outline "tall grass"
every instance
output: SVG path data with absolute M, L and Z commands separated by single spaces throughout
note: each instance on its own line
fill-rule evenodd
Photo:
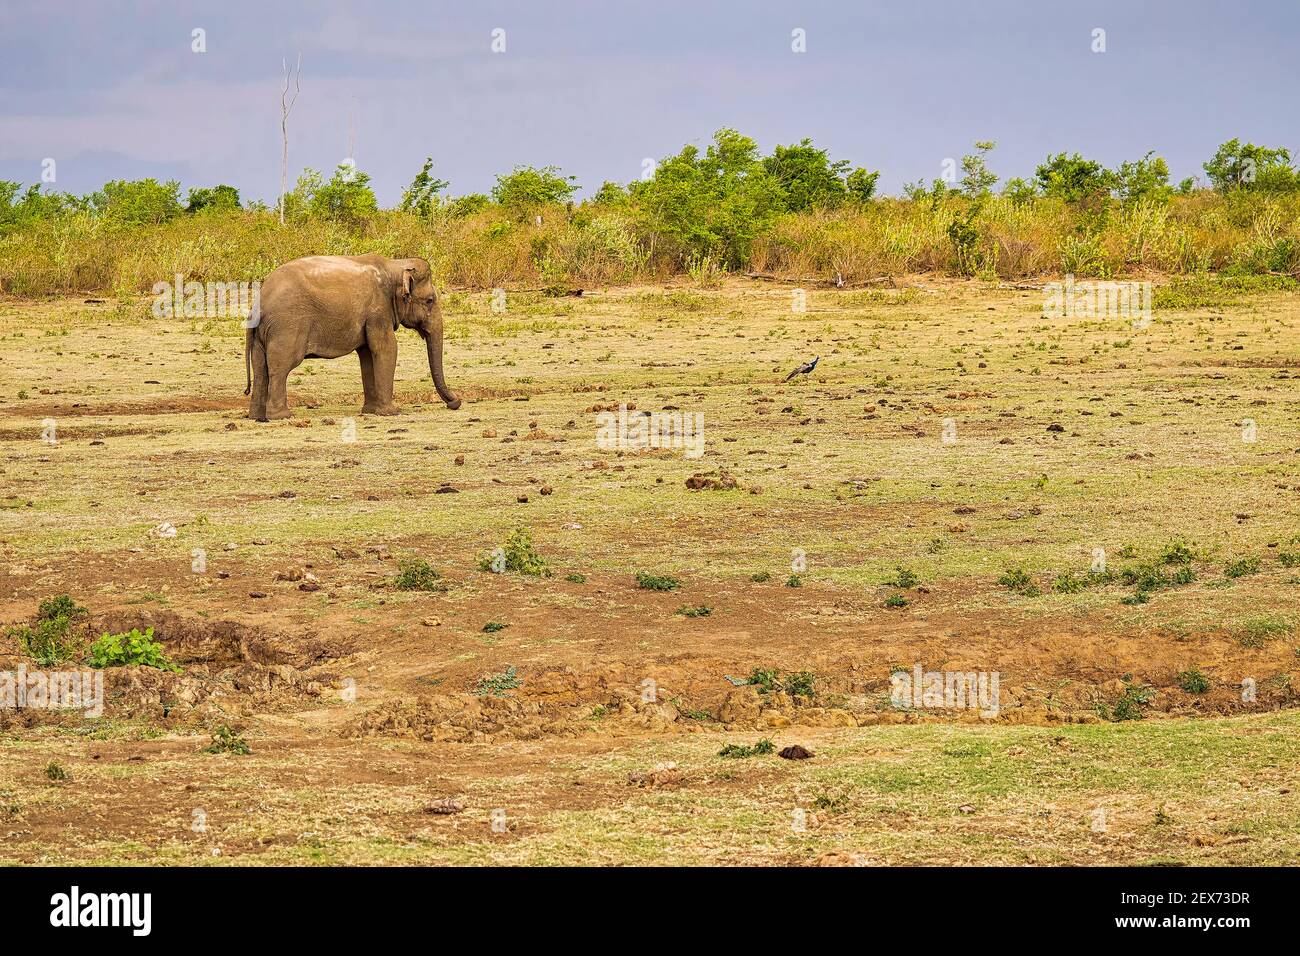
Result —
M 158 224 L 125 225 L 85 212 L 28 221 L 0 236 L 0 291 L 23 296 L 85 292 L 137 294 L 180 272 L 189 280 L 237 281 L 261 278 L 279 264 L 303 255 L 375 253 L 426 258 L 442 284 L 464 289 L 607 285 L 659 279 L 699 271 L 701 259 L 684 257 L 632 206 L 609 208 L 588 203 L 575 208 L 549 207 L 522 221 L 495 205 L 459 218 L 439 208 L 428 218 L 397 211 L 379 211 L 354 224 L 305 217 L 281 226 L 272 212 L 255 210 L 204 211 Z M 972 244 L 961 251 L 949 228 L 971 214 L 965 198 L 879 199 L 865 205 L 781 215 L 752 244 L 746 268 L 784 278 L 841 279 L 848 283 L 889 275 L 928 273 L 1018 280 L 1063 274 L 1099 278 L 1219 272 L 1297 276 L 1300 272 L 1300 195 L 1215 194 L 1208 190 L 1157 204 L 1111 202 L 1094 209 L 1043 197 L 1020 205 L 1005 197 L 990 197 L 974 208 Z

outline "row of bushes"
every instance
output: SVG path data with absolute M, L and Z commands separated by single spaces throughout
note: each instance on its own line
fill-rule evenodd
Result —
M 875 198 L 876 174 L 830 158 L 807 141 L 761 156 L 753 140 L 724 129 L 704 151 L 690 145 L 627 187 L 607 182 L 589 201 L 574 204 L 575 183 L 556 169 L 520 167 L 500 177 L 491 194 L 446 198 L 427 161 L 394 210 L 379 210 L 367 175 L 344 165 L 328 180 L 308 169 L 285 199 L 283 212 L 256 203 L 244 208 L 232 186 L 192 190 L 183 205 L 176 183 L 114 182 L 86 198 L 44 193 L 0 181 L 0 291 L 23 295 L 92 290 L 134 295 L 179 272 L 194 280 L 253 280 L 297 255 L 374 253 L 428 258 L 441 282 L 461 288 L 607 284 L 660 279 L 683 272 L 705 282 L 728 272 L 751 270 L 794 278 L 840 278 L 849 283 L 879 276 L 926 272 L 1016 279 L 1066 273 L 1087 277 L 1215 271 L 1294 275 L 1300 272 L 1300 184 L 1286 151 L 1227 142 L 1205 166 L 1215 189 L 1170 185 L 1164 160 L 1151 155 L 1111 170 L 1077 156 L 1050 156 L 1031 181 L 1012 179 L 995 193 L 998 177 L 987 168 L 993 143 L 979 143 L 951 177 L 908 187 L 904 198 Z

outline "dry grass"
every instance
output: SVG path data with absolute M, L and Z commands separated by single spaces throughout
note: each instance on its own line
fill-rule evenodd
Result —
M 609 208 L 589 204 L 573 209 L 543 208 L 539 225 L 531 216 L 520 222 L 496 206 L 459 219 L 442 211 L 428 219 L 385 210 L 354 226 L 306 218 L 281 227 L 271 212 L 202 213 L 151 226 L 122 226 L 84 214 L 33 222 L 0 237 L 0 291 L 31 296 L 92 291 L 130 297 L 182 272 L 188 280 L 247 281 L 262 278 L 278 264 L 302 255 L 375 253 L 427 258 L 441 281 L 461 289 L 534 288 L 555 285 L 590 287 L 690 274 L 692 259 L 634 207 Z M 748 269 L 791 277 L 852 282 L 918 273 L 953 275 L 973 270 L 985 278 L 1013 279 L 1069 273 L 1079 276 L 1171 275 L 1223 270 L 1294 277 L 1300 272 L 1300 198 L 1200 193 L 1161 205 L 1141 204 L 1090 211 L 1045 198 L 1023 207 L 999 196 L 986 201 L 972 223 L 977 233 L 973 262 L 960 259 L 947 228 L 969 210 L 966 200 L 916 201 L 881 199 L 866 207 L 785 215 L 757 237 L 747 259 Z
M 1259 678 L 1260 708 L 1293 706 L 1294 632 L 1274 630 L 1248 647 L 1237 638 L 1293 613 L 1299 577 L 1277 555 L 1300 550 L 1295 297 L 1180 286 L 1144 330 L 1118 320 L 1044 320 L 1039 292 L 917 279 L 901 290 L 809 293 L 807 312 L 791 312 L 790 290 L 771 286 L 628 288 L 575 300 L 513 294 L 502 316 L 477 292 L 450 296 L 448 378 L 469 400 L 456 414 L 436 401 L 420 352 L 404 339 L 397 374 L 401 418 L 356 418 L 358 442 L 340 441 L 361 400 L 355 361 L 309 362 L 290 380 L 296 421 L 256 425 L 244 419 L 238 323 L 150 319 L 147 299 L 0 303 L 0 619 L 25 619 L 42 596 L 67 591 L 93 609 L 163 609 L 302 633 L 345 635 L 362 648 L 339 666 L 362 684 L 356 705 L 330 695 L 302 713 L 245 714 L 252 757 L 200 755 L 205 738 L 151 723 L 6 732 L 0 739 L 0 817 L 8 813 L 5 861 L 199 862 L 806 862 L 838 849 L 878 862 L 1296 862 L 1293 712 L 1210 718 L 1244 709 L 1233 693 L 1242 673 Z M 601 729 L 576 737 L 460 744 L 338 736 L 355 714 L 394 697 L 470 689 L 479 678 L 518 664 L 527 687 L 562 668 L 606 667 L 629 683 L 663 669 L 690 707 L 713 708 L 727 675 L 768 664 L 792 671 L 813 665 L 831 692 L 858 695 L 906 653 L 955 662 L 992 654 L 1019 696 L 1111 687 L 1127 669 L 1161 688 L 1148 722 L 1039 727 L 934 723 L 841 730 L 796 725 L 767 732 L 818 751 L 807 764 L 718 760 L 719 746 L 761 736 L 703 721 L 652 734 Z M 600 450 L 592 406 L 622 403 L 705 413 L 706 457 Z M 1097 546 L 1117 565 L 1152 560 L 1175 538 L 1195 545 L 1197 580 L 1130 606 L 1120 585 L 1062 594 L 1047 589 L 1057 571 L 1085 572 Z M 334 546 L 423 555 L 452 583 L 447 595 L 376 589 L 392 563 L 335 560 Z M 557 575 L 536 581 L 479 573 L 477 561 L 520 525 L 528 528 Z M 680 791 L 628 787 L 626 774 L 675 760 L 688 779 Z M 1217 695 L 1198 700 L 1171 689 L 1175 673 L 1195 663 L 1214 677 Z M 738 492 L 688 492 L 686 477 L 722 467 L 742 480 Z M 905 610 L 881 607 L 901 564 L 921 578 Z M 272 579 L 285 565 L 313 566 L 325 585 L 312 595 Z M 995 582 L 1013 564 L 1036 576 L 1046 594 L 1023 598 Z M 681 576 L 683 592 L 658 596 L 633 586 L 633 570 Z M 422 806 L 456 793 L 468 798 L 464 814 L 432 819 Z M 790 812 L 822 798 L 816 827 L 793 833 Z M 809 557 L 802 588 L 782 588 L 796 546 Z M 789 368 L 819 353 L 817 373 L 782 385 Z M 1227 577 L 1225 563 L 1258 557 L 1259 573 Z M 493 835 L 486 822 L 499 806 L 516 829 Z M 192 549 L 208 551 L 212 574 L 191 573 Z M 189 829 L 194 808 L 208 812 L 210 836 Z M 707 619 L 673 614 L 681 604 L 712 606 Z M 43 419 L 55 418 L 60 444 L 40 442 Z M 1089 827 L 1098 806 L 1114 814 L 1104 834 Z M 69 769 L 69 782 L 43 777 L 52 758 Z M 172 540 L 148 534 L 162 520 L 180 529 Z M 956 443 L 941 442 L 945 418 L 956 422 Z
M 479 865 L 711 865 L 836 863 L 840 865 L 1295 865 L 1300 859 L 1300 776 L 1292 759 L 1298 718 L 1291 713 L 1211 721 L 1174 721 L 1068 728 L 903 726 L 853 732 L 806 730 L 776 735 L 778 747 L 796 741 L 817 752 L 810 761 L 720 759 L 715 735 L 624 741 L 614 748 L 555 741 L 543 753 L 534 745 L 469 746 L 450 768 L 429 745 L 302 741 L 290 750 L 256 740 L 250 757 L 218 758 L 197 754 L 198 740 L 171 737 L 148 741 L 82 741 L 46 735 L 23 741 L 2 740 L 7 758 L 0 767 L 0 818 L 8 832 L 0 864 Z M 634 787 L 628 776 L 673 763 L 680 779 L 668 787 Z M 463 812 L 441 817 L 424 809 L 446 796 L 461 800 Z M 69 780 L 51 783 L 41 769 L 53 758 L 66 768 Z

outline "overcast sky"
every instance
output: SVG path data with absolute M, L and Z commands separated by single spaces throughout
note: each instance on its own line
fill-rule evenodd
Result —
M 1014 0 L 914 0 L 855 2 L 540 0 L 454 3 L 431 0 L 369 0 L 365 3 L 227 0 L 217 3 L 48 0 L 0 7 L 0 178 L 37 182 L 45 157 L 56 160 L 57 189 L 84 193 L 113 178 L 177 178 L 186 186 L 232 183 L 246 197 L 275 201 L 280 177 L 279 99 L 282 60 L 303 53 L 302 94 L 289 121 L 291 182 L 305 165 L 329 172 L 347 155 L 352 124 L 357 167 L 371 174 L 381 204 L 392 205 L 428 155 L 456 194 L 489 190 L 496 175 L 518 164 L 555 165 L 577 176 L 589 196 L 606 178 L 626 182 L 640 176 L 643 158 L 669 155 L 730 125 L 756 138 L 764 149 L 808 137 L 835 157 L 882 171 L 881 190 L 897 194 L 905 182 L 937 177 L 946 157 L 959 158 L 977 138 L 998 141 L 990 166 L 1004 178 L 1028 174 L 1049 152 L 1078 151 L 1111 165 L 1155 149 L 1169 160 L 1174 180 L 1197 173 L 1219 143 L 1235 136 L 1271 146 L 1300 147 L 1300 3 L 1295 0 Z M 191 51 L 195 28 L 205 30 L 206 52 Z M 791 51 L 795 29 L 806 34 L 806 53 Z M 505 31 L 505 52 L 491 50 L 495 29 Z M 1097 28 L 1104 30 L 1105 52 L 1092 52 Z

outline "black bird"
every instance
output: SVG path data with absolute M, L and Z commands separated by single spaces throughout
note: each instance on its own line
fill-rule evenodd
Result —
M 788 382 L 797 375 L 803 374 L 806 375 L 811 373 L 816 367 L 820 359 L 819 355 L 810 362 L 801 365 L 791 372 L 784 381 Z

